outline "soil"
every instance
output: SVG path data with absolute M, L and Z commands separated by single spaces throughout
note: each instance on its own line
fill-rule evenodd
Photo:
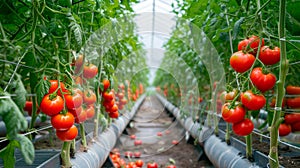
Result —
M 198 146 L 194 145 L 192 140 L 187 141 L 186 132 L 177 120 L 169 113 L 165 109 L 156 97 L 152 96 L 146 98 L 127 128 L 124 134 L 120 136 L 119 141 L 116 146 L 120 151 L 122 159 L 126 151 L 137 152 L 141 152 L 141 158 L 144 162 L 144 164 L 155 161 L 161 168 L 165 168 L 170 162 L 170 160 L 174 160 L 177 168 L 190 168 L 213 167 L 209 160 L 204 157 L 202 149 Z M 135 145 L 134 140 L 142 140 L 142 145 Z M 173 140 L 179 141 L 177 145 L 172 144 Z M 135 135 L 136 139 L 131 139 L 129 135 Z M 137 159 L 135 158 L 130 159 L 126 158 L 126 162 Z M 161 137 L 156 133 L 161 133 Z

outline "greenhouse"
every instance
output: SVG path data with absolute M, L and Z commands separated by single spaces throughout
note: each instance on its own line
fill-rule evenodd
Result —
M 119 0 L 3 0 L 0 7 L 0 168 L 251 168 L 296 168 L 300 166 L 300 0 Z

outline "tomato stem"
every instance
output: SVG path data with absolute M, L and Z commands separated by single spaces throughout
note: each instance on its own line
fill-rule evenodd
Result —
M 83 151 L 86 152 L 87 152 L 87 143 L 85 133 L 84 123 L 80 123 L 79 126 L 80 124 L 80 132 L 82 140 L 81 140 L 83 147 Z
M 286 4 L 286 0 L 280 0 L 279 5 L 279 27 L 278 31 L 280 43 L 280 50 L 281 48 L 280 56 L 279 79 L 277 83 L 276 102 L 272 123 L 270 129 L 270 143 L 269 160 L 269 164 L 270 168 L 275 168 L 279 167 L 278 152 L 278 128 L 279 128 L 282 103 L 284 97 L 285 91 L 284 86 L 288 69 L 288 61 L 286 55 L 286 44 L 285 40 L 282 40 L 286 37 L 285 26 L 285 22 Z
M 230 145 L 230 124 L 226 122 L 226 129 L 225 140 L 228 145 Z
M 63 144 L 62 151 L 61 151 L 62 167 L 65 168 L 71 168 L 72 166 L 70 159 L 70 150 L 71 142 L 69 142 L 65 141 Z
M 251 160 L 249 161 L 253 160 L 252 149 L 252 133 L 250 134 L 245 137 L 246 141 L 246 155 L 247 159 Z M 248 111 L 246 115 L 246 119 L 247 118 L 251 119 L 251 111 Z

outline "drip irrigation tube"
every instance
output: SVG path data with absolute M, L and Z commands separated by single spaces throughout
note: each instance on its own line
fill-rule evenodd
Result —
M 193 121 L 192 117 L 182 118 L 180 116 L 180 110 L 173 105 L 169 102 L 163 97 L 161 95 L 157 94 L 158 99 L 164 104 L 168 111 L 171 112 L 187 131 L 196 139 L 198 139 L 199 143 L 203 145 L 206 154 L 208 158 L 213 164 L 216 167 L 236 168 L 245 167 L 253 167 L 254 163 L 252 163 L 246 159 L 242 156 L 240 151 L 232 146 L 227 145 L 227 144 L 213 134 L 214 129 L 203 126 L 198 123 Z

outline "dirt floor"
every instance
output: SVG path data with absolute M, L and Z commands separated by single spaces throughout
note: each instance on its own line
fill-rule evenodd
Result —
M 124 154 L 129 151 L 134 153 L 139 151 L 141 154 L 141 159 L 146 163 L 154 161 L 158 163 L 159 167 L 164 168 L 170 163 L 170 160 L 174 160 L 177 168 L 190 168 L 213 167 L 211 163 L 206 159 L 198 159 L 202 156 L 202 151 L 200 147 L 194 145 L 192 141 L 189 144 L 186 139 L 186 132 L 179 122 L 176 121 L 172 115 L 165 110 L 163 105 L 159 101 L 156 97 L 147 97 L 130 123 L 124 134 L 120 137 L 118 142 L 116 146 L 120 151 L 122 157 L 125 158 Z M 142 145 L 136 145 L 135 142 L 137 140 L 142 140 Z M 133 139 L 129 136 L 134 135 L 137 137 Z M 174 144 L 177 140 L 178 144 L 174 146 Z M 126 159 L 127 163 L 130 159 Z M 136 160 L 134 158 L 130 160 Z

